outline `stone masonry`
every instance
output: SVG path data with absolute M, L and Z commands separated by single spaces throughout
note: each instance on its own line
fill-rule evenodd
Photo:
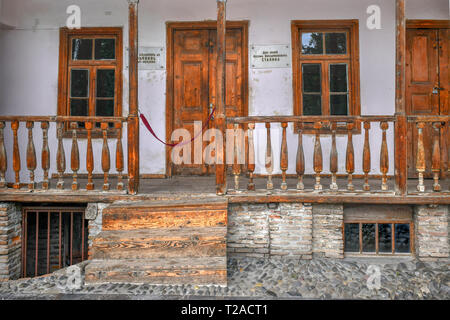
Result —
M 440 258 L 449 258 L 448 221 L 448 206 L 431 206 L 417 206 L 415 209 L 415 242 L 416 254 L 419 259 L 426 260 L 430 260 Z
M 312 209 L 311 205 L 299 203 L 287 204 L 281 203 L 279 204 L 248 204 L 230 205 L 228 211 L 228 237 L 227 241 L 228 253 L 232 255 L 256 257 L 266 257 L 287 256 L 295 258 L 307 259 L 311 259 L 312 245 Z
M 87 205 L 86 215 L 86 219 L 89 219 L 88 226 L 88 233 L 89 231 L 88 240 L 88 255 L 90 259 L 92 252 L 91 248 L 92 248 L 93 241 L 102 230 L 102 214 L 103 210 L 108 206 L 108 204 L 102 203 L 91 203 Z
M 21 235 L 22 231 L 21 224 L 22 217 L 20 208 L 11 203 L 0 203 L 0 281 L 12 280 L 17 279 L 21 276 Z
M 343 204 L 314 204 L 312 208 L 313 218 L 313 230 L 312 234 L 313 244 L 313 253 L 314 257 L 343 258 L 344 247 L 343 240 Z

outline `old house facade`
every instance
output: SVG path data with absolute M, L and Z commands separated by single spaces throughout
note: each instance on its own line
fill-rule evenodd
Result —
M 226 284 L 226 255 L 265 257 L 288 256 L 302 259 L 360 257 L 410 257 L 426 260 L 449 259 L 449 91 L 449 5 L 447 0 L 298 0 L 216 0 L 171 1 L 142 0 L 54 1 L 46 0 L 0 0 L 0 280 L 41 275 L 87 259 L 86 282 L 126 282 Z M 70 28 L 80 18 L 81 28 Z

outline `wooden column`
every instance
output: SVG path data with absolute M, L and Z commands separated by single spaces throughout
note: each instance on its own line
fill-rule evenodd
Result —
M 405 100 L 406 96 L 405 78 L 406 62 L 406 29 L 405 0 L 396 0 L 396 119 L 394 132 L 395 138 L 395 155 L 395 190 L 398 195 L 406 195 L 407 191 L 407 129 L 406 106 Z
M 129 4 L 129 105 L 128 130 L 128 171 L 129 179 L 128 190 L 130 194 L 137 194 L 139 187 L 139 169 L 140 165 L 139 156 L 139 128 L 138 105 L 138 6 L 139 0 L 128 0 Z
M 223 134 L 225 138 L 226 125 L 225 102 L 225 58 L 226 50 L 225 46 L 226 28 L 226 0 L 217 0 L 217 61 L 216 84 L 216 110 L 217 116 L 215 117 L 216 129 L 220 130 Z M 216 191 L 218 195 L 226 194 L 227 187 L 225 158 L 225 150 L 223 147 L 222 150 L 216 150 Z

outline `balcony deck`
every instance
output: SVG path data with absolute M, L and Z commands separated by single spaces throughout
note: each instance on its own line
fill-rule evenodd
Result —
M 329 190 L 330 178 L 326 177 L 322 178 L 323 191 L 314 191 L 315 178 L 311 176 L 304 176 L 305 191 L 296 190 L 297 179 L 293 177 L 287 177 L 288 190 L 284 191 L 280 189 L 281 178 L 273 177 L 274 190 L 266 190 L 266 177 L 259 177 L 254 179 L 256 191 L 245 190 L 249 179 L 245 177 L 240 177 L 240 189 L 235 192 L 233 177 L 228 176 L 228 191 L 225 196 L 230 203 L 304 202 L 313 203 L 359 203 L 436 204 L 450 204 L 450 179 L 441 180 L 442 192 L 436 192 L 432 190 L 433 179 L 425 179 L 426 192 L 418 192 L 416 188 L 417 179 L 408 180 L 408 194 L 404 196 L 395 195 L 393 178 L 388 179 L 389 191 L 381 191 L 381 179 L 370 178 L 371 191 L 362 191 L 363 179 L 353 179 L 355 190 L 351 191 L 346 190 L 347 178 L 337 178 L 339 191 Z M 102 191 L 103 179 L 94 179 L 95 189 L 90 191 L 82 189 L 87 183 L 87 179 L 79 179 L 81 189 L 77 191 L 71 191 L 71 178 L 65 178 L 65 190 L 55 190 L 57 179 L 51 179 L 51 190 L 42 190 L 39 183 L 37 189 L 30 192 L 25 184 L 20 190 L 11 189 L 0 189 L 0 202 L 68 202 L 77 203 L 127 201 L 156 200 L 167 200 L 186 199 L 196 197 L 217 197 L 215 176 L 177 176 L 172 178 L 162 179 L 141 179 L 139 195 L 130 195 L 125 191 L 116 191 L 116 178 L 110 177 L 111 191 L 106 192 Z

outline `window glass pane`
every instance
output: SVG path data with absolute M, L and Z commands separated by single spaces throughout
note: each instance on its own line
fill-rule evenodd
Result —
M 96 39 L 95 42 L 95 59 L 98 60 L 111 60 L 115 59 L 115 39 Z
M 348 107 L 347 109 L 348 103 L 348 95 L 330 95 L 330 114 L 333 115 L 348 115 Z
M 346 33 L 328 33 L 325 35 L 325 39 L 326 53 L 329 54 L 345 54 L 347 53 L 346 42 Z
M 375 252 L 375 224 L 362 224 L 362 246 L 363 252 Z
M 341 92 L 345 93 L 348 92 L 347 79 L 347 65 L 345 64 L 331 64 L 330 67 L 330 92 Z
M 97 72 L 97 97 L 103 97 L 110 98 L 114 97 L 115 81 L 115 70 L 110 70 L 98 69 Z
M 345 238 L 344 251 L 347 252 L 358 252 L 360 251 L 359 244 L 359 224 L 355 223 L 346 223 L 345 226 Z
M 104 100 L 97 99 L 96 106 L 96 116 L 101 116 L 110 117 L 114 116 L 114 100 L 110 99 Z
M 88 97 L 89 77 L 89 71 L 87 70 L 72 70 L 71 73 L 71 97 Z
M 72 59 L 75 60 L 91 60 L 92 58 L 92 47 L 93 43 L 92 39 L 73 39 L 72 42 Z
M 70 115 L 73 116 L 88 116 L 88 99 L 70 99 Z
M 303 97 L 303 115 L 320 115 L 322 114 L 321 109 L 321 95 L 304 94 Z
M 379 224 L 378 227 L 378 231 L 379 251 L 381 253 L 391 253 L 392 251 L 392 225 L 390 224 Z
M 400 253 L 409 253 L 410 251 L 410 228 L 409 224 L 395 224 L 395 252 Z
M 303 92 L 308 93 L 321 93 L 321 65 L 319 64 L 302 64 L 302 70 L 303 88 Z
M 323 54 L 323 33 L 302 33 L 302 53 L 305 54 Z

